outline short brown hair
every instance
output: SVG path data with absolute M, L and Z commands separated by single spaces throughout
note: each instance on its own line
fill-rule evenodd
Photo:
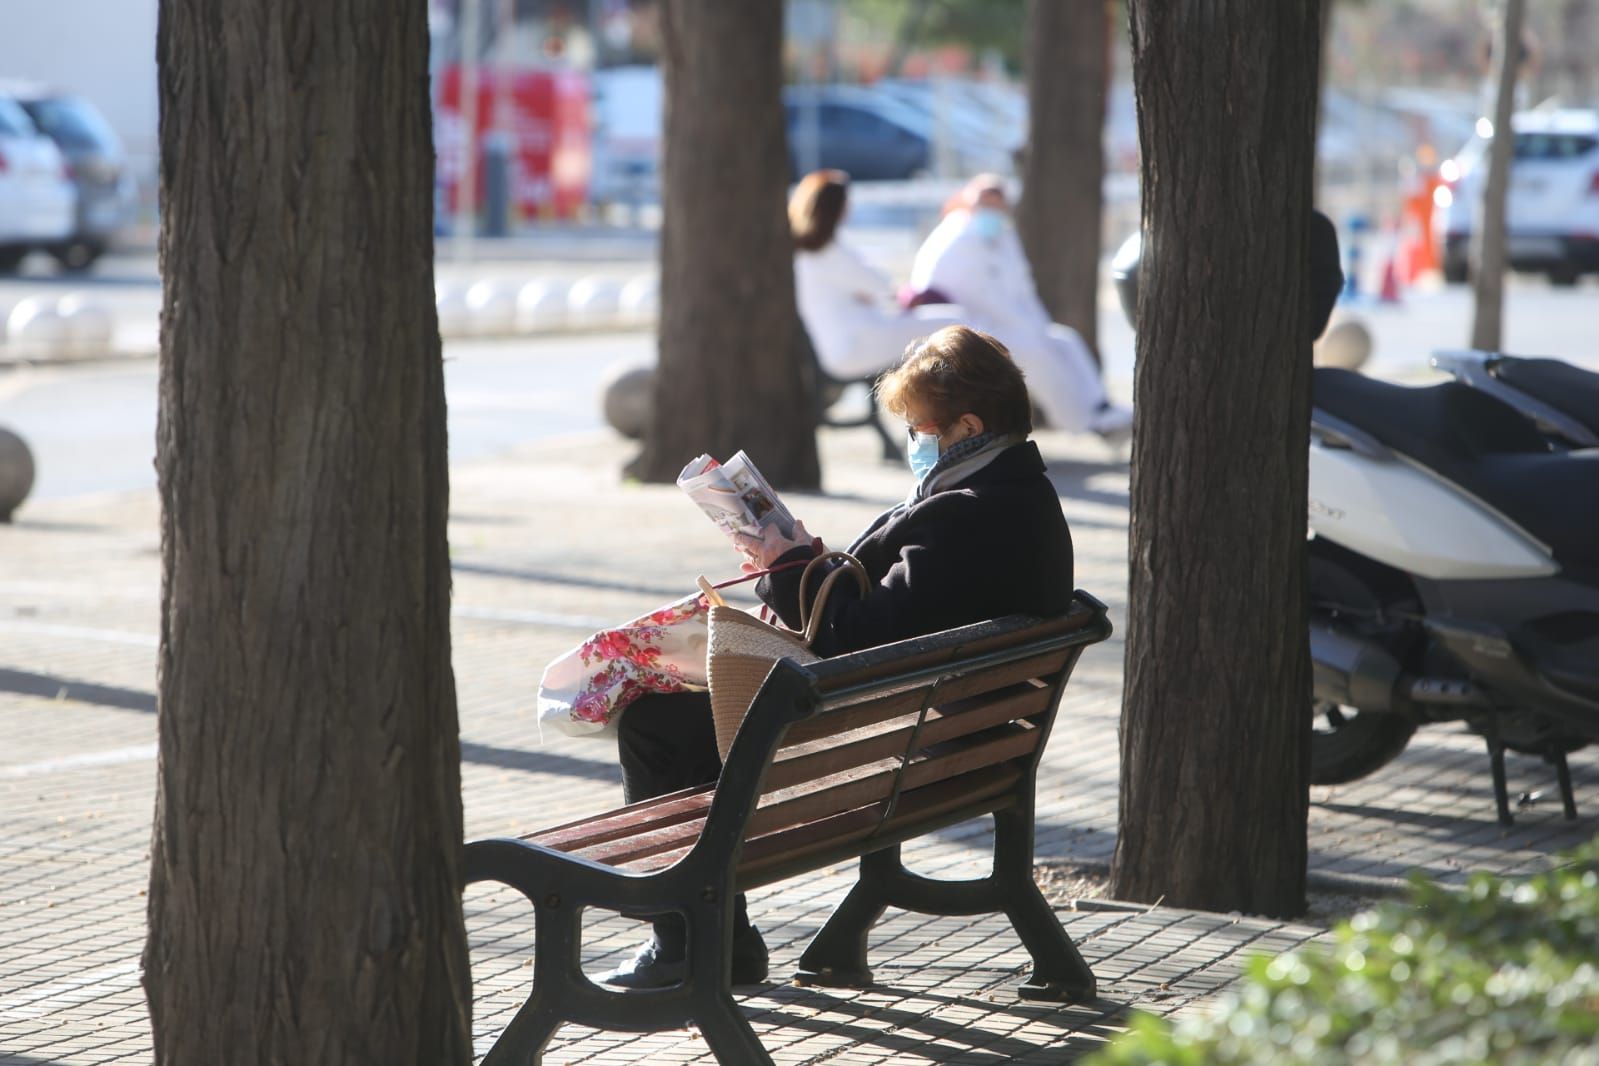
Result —
M 910 346 L 899 363 L 880 379 L 875 390 L 883 408 L 902 417 L 911 403 L 924 407 L 943 429 L 967 412 L 980 417 L 986 431 L 1008 434 L 1026 434 L 1032 431 L 1032 407 L 1022 372 L 1001 342 L 986 333 L 959 324 L 943 328 Z
M 826 247 L 833 239 L 844 212 L 847 201 L 848 174 L 840 170 L 826 169 L 811 172 L 802 178 L 789 200 L 788 213 L 791 235 L 797 248 L 809 251 L 816 251 Z

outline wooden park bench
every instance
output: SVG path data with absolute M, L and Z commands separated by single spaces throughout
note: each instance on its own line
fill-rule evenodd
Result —
M 901 462 L 904 456 L 896 439 L 883 424 L 879 411 L 875 389 L 877 374 L 851 380 L 833 378 L 823 369 L 807 330 L 801 325 L 799 332 L 801 346 L 807 355 L 814 382 L 813 394 L 816 401 L 816 417 L 818 425 L 832 428 L 847 428 L 868 427 L 873 429 L 879 438 L 884 461 Z M 857 383 L 865 388 L 865 407 L 863 412 L 850 415 L 837 413 L 836 407 L 846 390 Z
M 1096 979 L 1033 881 L 1034 781 L 1064 688 L 1083 649 L 1111 632 L 1103 604 L 1079 591 L 1068 614 L 1048 620 L 1016 616 L 853 653 L 802 667 L 785 658 L 771 670 L 734 741 L 719 781 L 516 838 L 475 841 L 466 848 L 466 881 L 500 881 L 522 892 L 537 908 L 532 993 L 484 1060 L 486 1066 L 538 1063 L 551 1036 L 566 1021 L 602 1029 L 649 1032 L 696 1024 L 724 1066 L 772 1063 L 730 993 L 734 894 L 860 857 L 859 880 L 801 956 L 798 983 L 846 987 L 870 985 L 866 936 L 887 906 L 934 915 L 1006 914 L 1032 958 L 1035 969 L 1020 994 L 1032 999 L 1079 1003 L 1096 997 Z M 626 991 L 597 986 L 580 971 L 580 914 L 588 906 L 640 917 L 676 911 L 686 918 L 689 948 L 685 981 L 666 989 Z M 995 818 L 993 872 L 976 880 L 940 881 L 907 872 L 900 860 L 901 844 L 985 814 Z

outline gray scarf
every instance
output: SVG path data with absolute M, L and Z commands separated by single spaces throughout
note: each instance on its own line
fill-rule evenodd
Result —
M 912 505 L 938 492 L 956 486 L 996 459 L 1006 449 L 1025 440 L 1027 435 L 1018 433 L 1008 434 L 984 433 L 952 445 L 941 454 L 937 463 L 912 489 L 906 500 L 906 505 Z

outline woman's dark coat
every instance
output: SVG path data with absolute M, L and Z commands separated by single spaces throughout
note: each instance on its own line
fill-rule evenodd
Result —
M 813 646 L 818 655 L 831 656 L 1017 613 L 1045 616 L 1066 612 L 1073 592 L 1073 550 L 1068 526 L 1036 445 L 1029 441 L 1013 445 L 961 482 L 914 503 L 900 505 L 879 516 L 848 550 L 864 564 L 874 583 L 868 596 L 861 598 L 854 582 L 843 578 L 830 595 L 824 624 Z M 790 628 L 798 628 L 800 567 L 763 576 L 757 592 Z M 785 555 L 780 563 L 805 558 L 811 551 L 802 547 Z M 812 597 L 820 583 L 814 576 L 809 589 Z

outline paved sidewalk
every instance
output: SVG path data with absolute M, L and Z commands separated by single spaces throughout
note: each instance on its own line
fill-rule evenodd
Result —
M 0 932 L 0 1064 L 149 1062 L 148 1025 L 138 981 L 154 777 L 159 540 L 153 493 L 29 505 L 0 534 Z M 718 534 L 674 488 L 621 485 L 614 476 L 629 448 L 599 435 L 458 466 L 453 472 L 452 554 L 455 570 L 455 650 L 462 725 L 467 836 L 477 837 L 608 808 L 620 795 L 613 749 L 603 742 L 540 735 L 530 705 L 542 664 L 594 628 L 687 592 L 697 572 L 732 573 L 735 561 Z M 1249 950 L 1278 951 L 1316 935 L 1316 926 L 1092 901 L 1060 900 L 1061 918 L 1102 980 L 1100 1003 L 1064 1009 L 1020 1001 L 1014 992 L 1028 960 L 1002 920 L 889 915 L 873 937 L 879 987 L 858 994 L 802 989 L 778 982 L 739 999 L 780 1063 L 1057 1063 L 1102 1040 L 1135 1007 L 1167 1013 L 1188 1007 L 1229 983 Z M 1476 738 L 1446 729 L 1425 730 L 1394 765 L 1363 783 L 1315 791 L 1311 820 L 1313 874 L 1322 881 L 1382 888 L 1415 868 L 1454 881 L 1470 870 L 1528 871 L 1599 828 L 1599 761 L 1584 751 L 1572 763 L 1583 819 L 1566 824 L 1552 798 L 1522 811 L 1508 832 L 1495 824 L 1486 760 Z M 1113 850 L 1116 808 L 1116 726 L 1124 653 L 1119 637 L 1087 651 L 1068 692 L 1039 783 L 1039 861 L 1100 866 Z M 1076 537 L 1079 582 L 1124 618 L 1127 509 L 1126 464 L 1094 442 L 1045 434 L 1042 441 Z M 526 994 L 532 927 L 525 901 L 511 891 L 478 885 L 467 896 L 480 1053 Z M 823 435 L 828 495 L 791 498 L 813 532 L 841 542 L 908 488 L 906 470 L 874 463 L 871 437 L 851 430 Z M 750 906 L 772 949 L 774 976 L 782 977 L 853 878 L 849 866 L 756 893 Z M 704 1062 L 705 1045 L 687 1031 L 636 1037 L 562 1030 L 550 1062 Z M 914 868 L 950 877 L 983 873 L 987 830 L 973 822 L 907 851 Z M 597 972 L 624 958 L 641 935 L 635 924 L 597 919 L 585 942 L 586 967 Z M 1512 791 L 1553 789 L 1553 774 L 1536 759 L 1510 758 Z

